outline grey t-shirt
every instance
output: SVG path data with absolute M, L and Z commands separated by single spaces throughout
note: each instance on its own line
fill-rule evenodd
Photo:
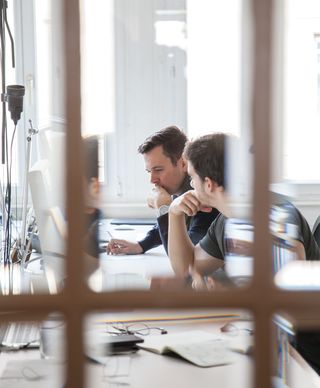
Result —
M 210 255 L 218 259 L 224 260 L 225 252 L 224 232 L 225 228 L 225 224 L 227 219 L 224 215 L 220 213 L 217 217 L 211 224 L 205 236 L 201 239 L 199 243 L 202 249 Z
M 295 206 L 289 202 L 286 202 L 280 205 L 286 210 L 288 217 L 287 222 L 297 226 L 297 234 L 296 239 L 302 243 L 305 249 L 306 260 L 320 260 L 320 250 L 313 236 L 307 221 Z M 225 254 L 225 241 L 224 237 L 225 231 L 225 226 L 227 219 L 224 215 L 220 214 L 210 226 L 205 237 L 200 242 L 200 246 L 205 252 L 214 257 L 219 259 L 224 260 Z

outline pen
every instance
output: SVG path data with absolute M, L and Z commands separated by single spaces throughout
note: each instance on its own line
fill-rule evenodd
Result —
M 113 245 L 113 247 L 117 249 L 117 248 L 121 248 L 121 244 L 115 243 L 111 244 Z M 110 231 L 108 229 L 107 232 L 109 235 L 112 240 L 114 238 Z M 110 240 L 109 241 L 110 243 Z

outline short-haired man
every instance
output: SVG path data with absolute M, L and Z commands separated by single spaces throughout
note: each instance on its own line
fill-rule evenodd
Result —
M 145 164 L 146 171 L 150 174 L 150 181 L 154 186 L 147 200 L 148 206 L 156 210 L 157 218 L 157 224 L 151 229 L 143 240 L 136 242 L 131 242 L 124 240 L 112 239 L 107 247 L 107 252 L 111 254 L 138 254 L 143 253 L 159 245 L 163 244 L 167 252 L 168 224 L 168 213 L 169 207 L 174 198 L 191 189 L 190 183 L 190 179 L 187 174 L 187 167 L 182 155 L 187 139 L 186 135 L 176 126 L 170 126 L 155 133 L 146 139 L 138 148 L 138 152 L 143 155 Z M 215 209 L 210 209 L 209 213 L 201 212 L 193 215 L 187 219 L 187 232 L 192 244 L 196 244 L 205 234 L 208 228 L 219 212 Z
M 169 236 L 168 249 L 173 269 L 179 276 L 184 276 L 192 269 L 195 274 L 203 276 L 213 272 L 224 265 L 225 248 L 224 233 L 226 221 L 228 216 L 228 199 L 224 189 L 225 159 L 225 149 L 228 136 L 221 132 L 201 137 L 188 144 L 184 152 L 184 156 L 188 165 L 188 170 L 194 190 L 189 191 L 173 201 L 170 207 L 169 216 Z M 298 233 L 296 244 L 296 252 L 299 259 L 316 260 L 320 259 L 320 251 L 313 237 L 307 222 L 298 210 L 291 203 L 289 209 L 292 222 L 297 225 Z M 192 216 L 200 210 L 209 211 L 213 206 L 221 212 L 211 225 L 205 237 L 194 247 L 190 240 L 185 229 L 185 215 Z M 202 279 L 198 276 L 197 280 Z

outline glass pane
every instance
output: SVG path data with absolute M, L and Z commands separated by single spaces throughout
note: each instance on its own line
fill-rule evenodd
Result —
M 217 310 L 177 310 L 135 311 L 92 314 L 86 318 L 86 340 L 85 355 L 91 362 L 87 364 L 87 381 L 86 386 L 102 386 L 106 384 L 114 385 L 119 384 L 160 387 L 167 386 L 176 386 L 193 387 L 201 381 L 201 387 L 211 387 L 213 380 L 218 386 L 229 387 L 236 386 L 248 388 L 252 386 L 253 359 L 247 355 L 252 353 L 254 326 L 249 314 L 243 311 Z
M 34 293 L 55 293 L 61 290 L 64 277 L 64 264 L 66 229 L 65 212 L 65 133 L 64 90 L 64 56 L 61 9 L 61 3 L 48 1 L 34 1 L 34 14 L 28 13 L 21 4 L 17 11 L 22 12 L 21 19 L 15 18 L 19 22 L 18 31 L 27 26 L 28 38 L 33 44 L 34 51 L 20 42 L 16 45 L 23 48 L 18 52 L 28 51 L 25 57 L 16 59 L 18 64 L 31 62 L 34 66 L 26 81 L 25 114 L 35 109 L 37 113 L 35 123 L 26 118 L 26 131 L 19 146 L 21 151 L 19 155 L 21 165 L 23 169 L 20 182 L 23 190 L 20 198 L 14 190 L 5 189 L 4 202 L 2 237 L 3 244 L 2 255 L 5 266 L 1 272 L 1 285 L 3 294 Z M 15 210 L 15 215 L 8 213 L 10 208 Z M 6 268 L 7 263 L 12 261 L 13 265 Z M 8 169 L 12 169 L 9 162 Z
M 278 380 L 290 387 L 300 387 L 303 381 L 311 387 L 315 387 L 319 378 L 319 346 L 320 336 L 316 317 L 309 314 L 293 313 L 288 314 L 289 313 L 284 311 L 275 315 L 273 320 L 276 333 L 277 353 L 276 351 L 277 361 Z
M 318 56 L 318 24 L 320 16 L 319 2 L 311 0 L 306 2 L 297 0 L 277 4 L 276 9 L 275 37 L 274 42 L 275 48 L 274 119 L 273 152 L 272 156 L 273 166 L 271 191 L 280 199 L 273 209 L 276 220 L 271 214 L 271 228 L 274 244 L 274 258 L 275 272 L 280 271 L 276 276 L 276 284 L 281 287 L 290 288 L 309 289 L 318 286 L 313 277 L 312 270 L 309 277 L 303 274 L 312 267 L 315 272 L 320 258 L 318 242 L 313 238 L 318 236 L 313 229 L 320 211 L 319 190 L 318 153 L 315 148 L 318 141 L 319 113 L 318 76 L 319 71 Z M 294 264 L 295 259 L 302 259 L 304 263 L 297 278 L 297 269 L 301 264 Z
M 65 326 L 63 319 L 57 315 L 51 315 L 43 321 L 18 321 L 15 316 L 11 321 L 9 315 L 3 314 L 0 325 L 1 331 L 1 346 L 2 366 L 0 372 L 1 384 L 9 386 L 14 386 L 36 384 L 37 381 L 41 381 L 41 384 L 48 384 L 52 387 L 62 387 L 65 381 L 65 352 L 64 348 L 65 340 L 65 336 L 64 332 Z
M 64 92 L 65 84 L 64 75 L 65 71 L 62 17 L 62 3 L 49 1 L 35 1 L 34 27 L 35 62 L 37 81 L 35 85 L 36 105 L 38 114 L 36 129 L 33 134 L 29 132 L 30 141 L 28 145 L 31 149 L 30 166 L 27 176 L 30 192 L 30 208 L 25 216 L 26 224 L 26 254 L 23 260 L 23 269 L 31 279 L 34 273 L 43 274 L 47 282 L 46 291 L 55 293 L 61 290 L 65 276 L 64 270 L 65 242 L 67 232 L 66 219 L 66 212 L 65 181 L 66 177 L 65 158 L 65 145 L 66 141 L 65 126 L 65 105 Z M 41 292 L 37 286 L 35 292 Z
M 87 231 L 96 249 L 85 250 L 91 256 L 100 258 L 99 262 L 87 258 L 90 275 L 100 265 L 89 284 L 96 290 L 109 290 L 129 287 L 147 289 L 155 287 L 191 288 L 194 280 L 187 267 L 182 275 L 168 258 L 168 208 L 174 198 L 191 189 L 186 163 L 181 156 L 187 140 L 204 134 L 221 132 L 231 134 L 239 141 L 227 145 L 226 156 L 228 168 L 223 165 L 223 182 L 218 183 L 223 186 L 230 200 L 232 212 L 225 214 L 251 224 L 252 164 L 250 114 L 250 65 L 245 58 L 251 58 L 250 35 L 250 14 L 240 0 L 222 2 L 202 1 L 200 5 L 192 1 L 181 0 L 168 2 L 140 0 L 96 1 L 94 8 L 91 1 L 83 0 L 81 4 L 82 84 L 82 134 L 84 138 L 95 136 L 98 142 L 98 172 L 88 178 L 85 188 Z M 187 220 L 187 226 L 193 245 L 201 240 L 221 209 L 215 209 Z M 171 137 L 172 145 L 170 150 L 169 139 L 162 143 L 160 139 L 150 140 L 154 134 L 176 131 L 177 135 Z M 194 283 L 206 289 L 206 281 L 201 275 L 211 278 L 211 268 L 200 275 Z M 224 282 L 223 286 L 235 285 L 221 269 L 215 276 Z M 247 264 L 246 282 L 252 272 L 252 257 L 242 255 Z M 229 264 L 234 277 L 243 277 Z M 94 158 L 89 156 L 85 165 L 90 165 Z M 101 33 L 96 33 L 96 24 L 101 25 Z M 220 260 L 222 267 L 225 253 L 224 248 Z M 221 235 L 221 245 L 225 244 Z M 94 192 L 94 186 L 100 193 Z
M 319 81 L 320 62 L 318 57 L 319 51 L 319 36 L 320 6 L 317 0 L 304 1 L 300 0 L 284 1 L 284 14 L 285 22 L 283 32 L 283 121 L 284 134 L 283 153 L 283 178 L 307 182 L 320 180 L 319 172 L 316 166 L 319 162 L 317 148 L 317 144 L 319 140 L 320 106 Z M 299 152 L 300 158 L 296 157 Z

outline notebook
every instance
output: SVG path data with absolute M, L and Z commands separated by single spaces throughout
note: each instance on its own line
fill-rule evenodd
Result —
M 220 336 L 203 331 L 197 330 L 192 331 L 187 331 L 176 334 L 172 334 L 152 336 L 147 337 L 143 343 L 136 345 L 141 348 L 162 355 L 173 353 L 194 364 L 201 367 L 208 367 L 228 364 L 234 362 L 234 356 L 228 347 L 228 341 L 224 339 Z

